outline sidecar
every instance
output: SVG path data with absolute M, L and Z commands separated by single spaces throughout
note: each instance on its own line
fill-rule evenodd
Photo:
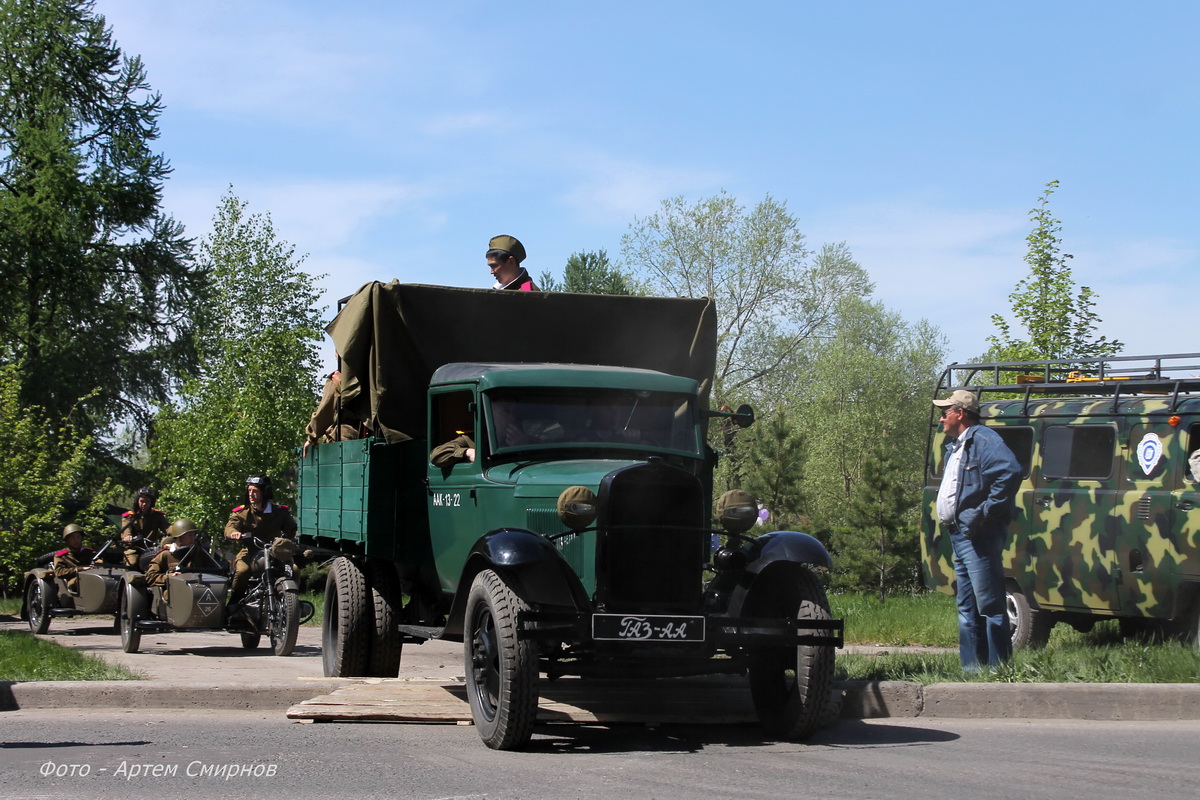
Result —
M 79 572 L 78 593 L 68 591 L 66 580 L 55 578 L 53 566 L 53 551 L 38 558 L 34 567 L 23 575 L 21 619 L 27 620 L 33 633 L 40 634 L 48 632 L 52 618 L 97 614 L 111 614 L 115 616 L 119 599 L 119 587 L 128 575 L 137 573 L 124 567 L 119 548 L 110 547 L 111 542 L 100 549 L 93 560 L 91 569 Z
M 230 578 L 227 567 L 196 544 L 181 560 L 176 570 L 169 575 L 165 586 L 147 587 L 144 574 L 127 575 L 118 588 L 118 622 L 123 650 L 128 653 L 138 652 L 142 633 L 158 633 L 182 630 L 223 630 L 227 629 L 226 602 Z

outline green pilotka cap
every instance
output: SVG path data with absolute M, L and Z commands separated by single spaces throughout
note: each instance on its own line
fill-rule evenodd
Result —
M 509 235 L 500 235 L 492 238 L 489 243 L 489 253 L 494 250 L 500 250 L 508 253 L 515 257 L 520 264 L 526 257 L 526 252 L 524 247 L 518 239 Z

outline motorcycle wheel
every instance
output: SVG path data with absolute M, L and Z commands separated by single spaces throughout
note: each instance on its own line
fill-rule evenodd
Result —
M 27 588 L 26 599 L 28 614 L 28 620 L 31 631 L 35 634 L 45 634 L 50 626 L 51 617 L 50 610 L 50 594 L 44 581 L 34 576 L 30 581 Z
M 271 617 L 269 626 L 270 638 L 275 656 L 286 656 L 292 653 L 297 640 L 299 623 L 299 600 L 296 592 L 287 590 L 276 590 L 274 611 Z
M 240 635 L 243 648 L 247 650 L 253 650 L 258 648 L 261 640 L 261 634 L 257 633 L 241 632 Z

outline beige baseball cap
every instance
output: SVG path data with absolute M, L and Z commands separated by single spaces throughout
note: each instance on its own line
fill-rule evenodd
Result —
M 975 413 L 979 413 L 979 402 L 977 396 L 972 392 L 960 389 L 954 391 L 948 398 L 941 400 L 936 400 L 932 401 L 935 406 L 943 408 L 957 407 Z

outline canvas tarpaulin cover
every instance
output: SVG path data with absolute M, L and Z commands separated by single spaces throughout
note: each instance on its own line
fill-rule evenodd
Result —
M 699 380 L 706 401 L 716 360 L 716 308 L 710 299 L 659 298 L 458 288 L 398 283 L 369 282 L 353 295 L 327 328 L 341 359 L 343 405 L 353 405 L 374 433 L 392 443 L 425 436 L 426 390 L 433 372 L 443 364 L 465 361 L 582 364 L 649 369 Z

